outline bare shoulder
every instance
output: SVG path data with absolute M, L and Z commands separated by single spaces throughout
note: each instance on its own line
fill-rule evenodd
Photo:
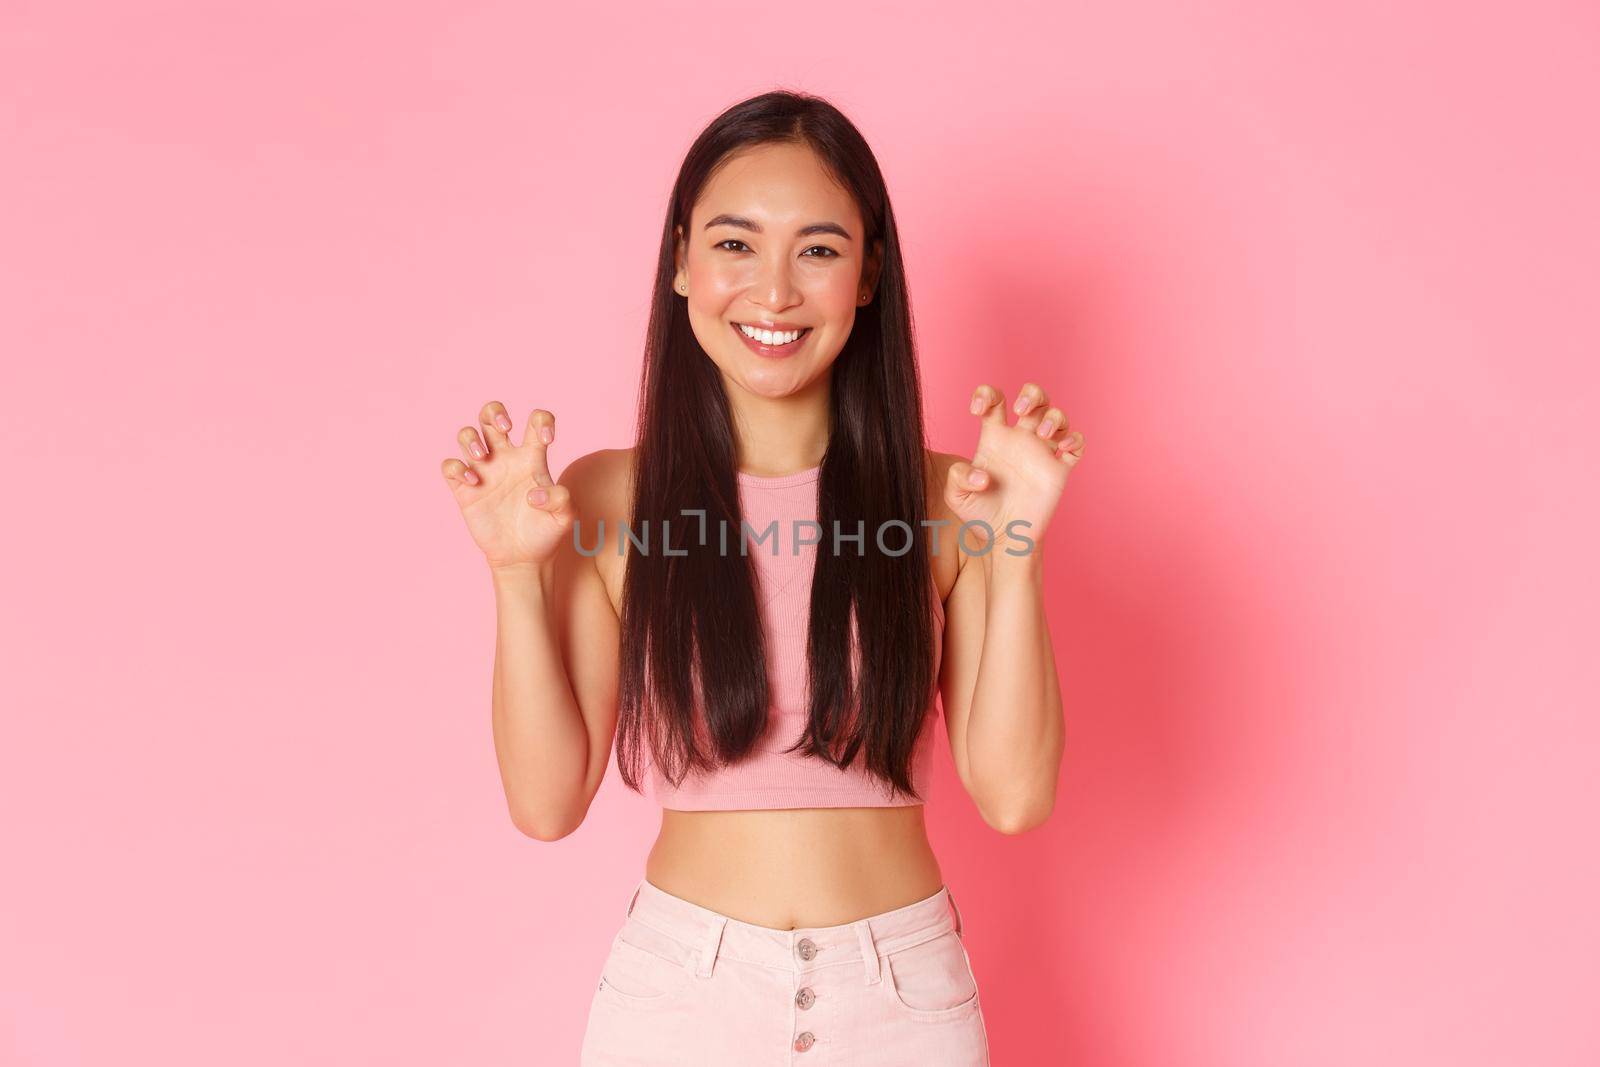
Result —
M 965 457 L 951 453 L 937 451 L 929 449 L 927 455 L 932 466 L 932 475 L 935 481 L 935 486 L 939 491 L 941 498 L 944 484 L 951 466 L 956 462 L 963 461 Z
M 602 448 L 579 456 L 567 465 L 556 480 L 571 492 L 575 523 L 575 541 L 583 546 L 583 559 L 598 572 L 614 611 L 620 615 L 624 573 L 623 558 L 616 548 L 622 541 L 621 529 L 632 512 L 631 494 L 635 449 L 631 448 Z
M 634 449 L 603 448 L 578 456 L 566 465 L 556 481 L 570 490 L 579 515 L 591 518 L 614 518 L 619 514 L 617 502 L 627 500 L 632 473 Z
M 964 554 L 959 550 L 959 519 L 944 498 L 951 465 L 967 460 L 961 455 L 930 450 L 926 450 L 930 469 L 930 482 L 927 494 L 928 518 L 933 521 L 944 520 L 948 525 L 931 527 L 938 538 L 938 547 L 933 561 L 935 580 L 943 598 L 948 596 L 965 564 Z
M 949 507 L 945 500 L 945 489 L 948 482 L 950 469 L 955 463 L 967 461 L 965 457 L 957 454 L 936 451 L 929 449 L 927 453 L 930 467 L 930 482 L 928 490 L 928 508 L 931 518 L 955 519 L 955 514 Z

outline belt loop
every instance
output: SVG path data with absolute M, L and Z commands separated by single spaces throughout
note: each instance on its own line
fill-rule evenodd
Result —
M 856 932 L 864 965 L 865 983 L 869 985 L 879 982 L 881 976 L 880 960 L 868 919 L 861 919 L 852 924 Z
M 958 937 L 962 937 L 963 929 L 963 925 L 959 908 L 948 886 L 946 886 L 946 895 L 949 902 L 954 913 L 954 930 Z
M 728 918 L 718 914 L 702 938 L 702 943 L 695 959 L 694 973 L 701 977 L 708 977 L 712 974 L 713 964 L 719 952 L 721 942 Z
M 630 917 L 634 907 L 638 896 L 644 884 L 644 878 L 640 882 L 636 887 L 629 902 L 625 915 Z

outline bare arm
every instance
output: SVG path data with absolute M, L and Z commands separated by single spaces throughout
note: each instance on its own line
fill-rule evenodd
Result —
M 941 691 L 954 761 L 961 780 L 986 822 L 1004 833 L 1018 833 L 1042 824 L 1052 812 L 1064 749 L 1062 701 L 1044 607 L 1041 558 L 1037 544 L 1029 556 L 1008 557 L 1001 546 L 967 558 L 946 606 L 947 621 Z
M 616 718 L 618 622 L 592 560 L 575 552 L 569 542 L 557 558 L 533 569 L 493 569 L 497 628 L 492 697 L 493 736 L 504 789 L 513 822 L 522 832 L 541 840 L 559 840 L 580 825 L 605 775 Z M 586 544 L 593 546 L 587 522 L 581 528 Z
M 515 445 L 500 424 L 505 409 L 493 401 L 484 407 L 475 451 L 470 427 L 461 434 L 466 461 L 446 460 L 445 469 L 474 539 L 485 552 L 494 592 L 497 630 L 491 694 L 493 739 L 510 817 L 520 831 L 544 841 L 564 837 L 580 825 L 604 776 L 615 728 L 619 622 L 593 558 L 576 551 L 574 532 L 592 549 L 607 499 L 604 474 L 613 466 L 605 451 L 572 462 L 558 482 L 550 477 L 540 430 L 554 427 L 554 415 L 535 409 L 522 445 Z
M 1066 416 L 1035 383 L 1025 383 L 1018 398 L 1016 424 L 1007 424 L 1003 394 L 987 384 L 975 389 L 970 410 L 981 419 L 979 443 L 972 462 L 946 455 L 944 501 L 959 521 L 981 523 L 960 555 L 961 568 L 947 603 L 941 689 L 953 758 L 962 782 L 989 826 L 1013 834 L 1041 825 L 1053 811 L 1064 747 L 1062 699 L 1045 610 L 1042 541 L 1071 471 L 1083 457 L 1083 432 L 1068 428 Z

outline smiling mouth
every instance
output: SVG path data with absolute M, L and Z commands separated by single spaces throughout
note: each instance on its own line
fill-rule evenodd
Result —
M 797 349 L 812 331 L 812 327 L 804 327 L 797 331 L 755 331 L 755 336 L 748 332 L 751 328 L 739 323 L 731 323 L 730 326 L 748 347 L 763 355 L 785 355 Z M 792 338 L 780 342 L 778 338 Z

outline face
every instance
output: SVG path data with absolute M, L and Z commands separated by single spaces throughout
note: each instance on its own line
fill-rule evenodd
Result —
M 692 210 L 688 229 L 678 226 L 674 295 L 686 300 L 692 330 L 729 385 L 759 396 L 780 397 L 797 393 L 825 376 L 849 336 L 857 312 L 869 302 L 879 266 L 878 250 L 866 248 L 861 215 L 852 196 L 829 176 L 814 153 L 804 145 L 775 144 L 753 147 L 728 159 L 706 186 Z M 752 337 L 741 327 L 773 330 L 775 336 Z

